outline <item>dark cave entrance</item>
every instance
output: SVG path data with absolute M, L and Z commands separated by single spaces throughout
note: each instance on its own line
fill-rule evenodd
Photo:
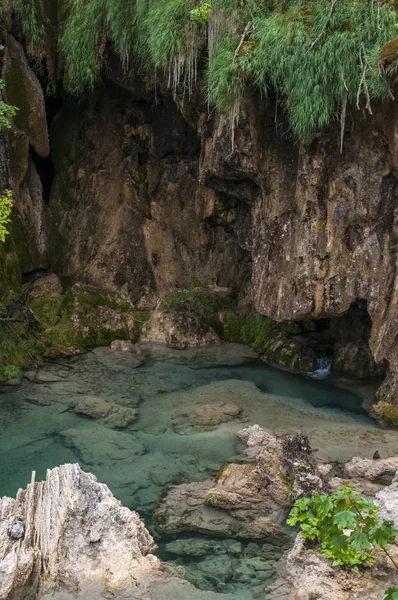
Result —
M 48 205 L 50 201 L 51 190 L 53 181 L 55 177 L 55 170 L 51 154 L 51 151 L 48 157 L 43 157 L 38 154 L 32 146 L 30 146 L 29 151 L 42 184 L 43 192 L 43 200 L 46 205 Z M 48 129 L 50 130 L 51 125 L 63 106 L 63 98 L 59 95 L 46 95 L 45 100 L 46 114 Z
M 320 361 L 325 358 L 330 360 L 332 373 L 345 373 L 358 378 L 375 377 L 385 377 L 387 370 L 387 361 L 377 364 L 374 360 L 369 345 L 372 323 L 367 307 L 367 302 L 363 300 L 355 300 L 347 312 L 340 316 L 300 322 L 302 332 L 299 337 L 306 346 L 312 349 Z
M 53 162 L 51 154 L 46 157 L 42 157 L 36 152 L 32 146 L 30 148 L 30 155 L 36 168 L 38 174 L 42 185 L 43 191 L 43 202 L 48 206 L 50 199 L 52 185 L 55 175 L 55 171 Z

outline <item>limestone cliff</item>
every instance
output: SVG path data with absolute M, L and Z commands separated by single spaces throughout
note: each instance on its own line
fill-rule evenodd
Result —
M 50 128 L 50 143 L 55 172 L 48 208 L 43 200 L 36 158 L 48 154 L 43 93 L 16 40 L 9 36 L 4 70 L 11 101 L 18 103 L 14 85 L 30 98 L 8 141 L 9 171 L 16 199 L 15 216 L 24 241 L 19 247 L 21 271 L 25 273 L 46 267 L 69 280 L 121 295 L 135 305 L 149 308 L 176 288 L 184 287 L 193 273 L 203 284 L 227 287 L 242 309 L 250 309 L 279 321 L 332 319 L 347 313 L 352 305 L 361 302 L 366 318 L 372 318 L 365 337 L 353 350 L 356 362 L 367 365 L 359 375 L 382 373 L 385 368 L 374 365 L 388 360 L 390 372 L 380 396 L 383 400 L 398 401 L 398 354 L 397 350 L 398 302 L 396 267 L 397 227 L 396 223 L 398 150 L 396 109 L 393 101 L 378 107 L 373 117 L 357 111 L 348 114 L 342 154 L 337 130 L 326 131 L 310 145 L 298 145 L 276 128 L 273 102 L 249 97 L 234 132 L 208 111 L 200 93 L 190 100 L 174 99 L 160 81 L 156 87 L 135 69 L 123 74 L 119 61 L 110 54 L 106 80 L 80 103 L 60 92 L 59 103 L 63 103 Z M 339 354 L 335 362 L 348 371 L 352 354 L 338 336 Z M 14 64 L 21 78 L 15 83 Z

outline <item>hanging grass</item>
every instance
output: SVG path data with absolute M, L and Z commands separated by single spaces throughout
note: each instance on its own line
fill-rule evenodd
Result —
M 198 69 L 205 73 L 208 102 L 232 122 L 237 119 L 247 90 L 254 89 L 265 95 L 271 90 L 276 93 L 288 116 L 291 129 L 298 138 L 308 140 L 319 130 L 340 118 L 343 122 L 347 105 L 355 105 L 371 112 L 374 101 L 387 97 L 395 81 L 398 56 L 395 42 L 391 42 L 397 33 L 398 3 L 388 0 L 194 0 L 63 0 L 59 42 L 59 50 L 66 62 L 66 87 L 78 95 L 95 84 L 103 66 L 106 47 L 109 43 L 127 66 L 131 56 L 138 57 L 149 72 L 166 72 L 169 85 L 177 93 L 191 93 L 197 81 Z M 31 46 L 39 46 L 46 29 L 39 12 L 44 0 L 15 0 Z M 207 53 L 207 60 L 200 61 Z

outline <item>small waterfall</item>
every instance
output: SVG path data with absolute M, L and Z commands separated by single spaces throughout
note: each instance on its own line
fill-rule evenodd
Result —
M 308 376 L 314 379 L 323 379 L 327 378 L 331 374 L 331 370 L 332 358 L 326 355 L 317 357 L 316 366 L 316 370 L 308 373 Z

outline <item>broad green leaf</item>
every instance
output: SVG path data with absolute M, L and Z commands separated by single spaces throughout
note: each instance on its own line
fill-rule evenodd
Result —
M 333 519 L 333 523 L 341 530 L 346 529 L 355 529 L 356 525 L 356 515 L 349 510 L 345 510 L 335 514 Z

